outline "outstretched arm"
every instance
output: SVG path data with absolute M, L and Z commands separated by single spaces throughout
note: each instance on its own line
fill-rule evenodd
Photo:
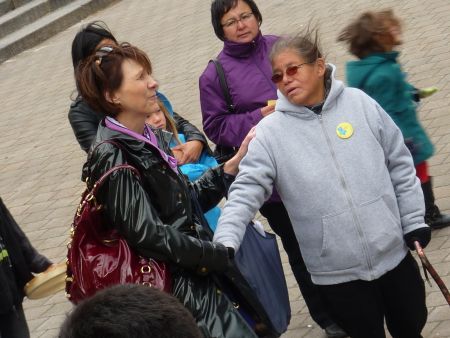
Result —
M 214 237 L 214 241 L 221 243 L 236 250 L 238 249 L 245 233 L 246 226 L 252 219 L 265 200 L 271 195 L 276 172 L 275 165 L 270 152 L 265 143 L 265 138 L 263 133 L 257 129 L 256 136 L 250 143 L 247 154 L 239 165 L 239 172 L 234 182 L 231 186 L 228 199 L 223 209 Z

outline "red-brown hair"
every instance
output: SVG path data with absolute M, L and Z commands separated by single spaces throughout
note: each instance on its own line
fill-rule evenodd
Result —
M 120 105 L 109 101 L 105 98 L 107 93 L 112 94 L 119 89 L 123 81 L 122 64 L 124 60 L 133 60 L 143 67 L 150 75 L 152 71 L 151 63 L 146 53 L 136 47 L 127 43 L 123 43 L 118 46 L 104 46 L 95 53 L 80 64 L 75 73 L 76 81 L 79 87 L 79 91 L 84 100 L 96 111 L 101 112 L 109 116 L 115 117 L 122 109 Z

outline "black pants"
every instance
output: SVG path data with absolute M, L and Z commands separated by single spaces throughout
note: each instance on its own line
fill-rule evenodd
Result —
M 15 309 L 13 309 L 9 312 L 4 314 L 0 314 L 0 338 L 26 338 L 30 337 L 30 336 L 22 305 L 17 305 Z
M 323 300 L 316 285 L 312 283 L 311 276 L 307 270 L 303 260 L 298 242 L 294 233 L 293 228 L 286 209 L 283 203 L 279 202 L 275 203 L 266 203 L 261 207 L 260 212 L 267 220 L 272 229 L 281 239 L 285 252 L 287 253 L 290 265 L 306 304 L 312 318 L 321 328 L 325 328 L 334 322 L 330 317 L 326 308 Z
M 401 263 L 394 269 L 388 272 L 376 280 L 368 282 L 359 280 L 333 285 L 319 286 L 321 292 L 335 321 L 353 338 L 385 338 L 385 333 L 383 325 L 385 318 L 388 329 L 393 338 L 421 338 L 421 332 L 426 323 L 427 317 L 427 310 L 425 302 L 425 287 L 416 262 L 409 252 Z

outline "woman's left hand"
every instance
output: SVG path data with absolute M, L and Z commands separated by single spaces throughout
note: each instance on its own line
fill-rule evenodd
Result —
M 255 127 L 253 127 L 246 136 L 243 141 L 237 153 L 229 160 L 224 164 L 224 172 L 227 174 L 236 176 L 238 172 L 238 168 L 239 164 L 248 151 L 248 147 L 250 142 L 256 135 Z
M 188 163 L 192 163 L 198 161 L 204 146 L 202 142 L 197 140 L 192 140 L 194 141 L 189 141 L 183 144 L 178 145 L 173 148 L 172 149 L 178 165 L 182 165 Z

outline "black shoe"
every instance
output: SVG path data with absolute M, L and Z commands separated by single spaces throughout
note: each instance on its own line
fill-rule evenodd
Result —
M 444 214 L 439 212 L 437 208 L 438 213 L 433 215 L 433 217 L 426 217 L 426 218 L 425 222 L 433 229 L 440 229 L 446 227 L 450 225 L 450 215 Z
M 325 332 L 328 338 L 343 338 L 348 337 L 347 333 L 338 326 L 337 324 L 333 323 L 325 328 Z
M 450 225 L 450 215 L 442 214 L 439 209 L 436 205 L 432 187 L 431 176 L 429 181 L 421 185 L 423 191 L 425 202 L 425 223 L 429 225 L 433 229 L 440 229 Z

